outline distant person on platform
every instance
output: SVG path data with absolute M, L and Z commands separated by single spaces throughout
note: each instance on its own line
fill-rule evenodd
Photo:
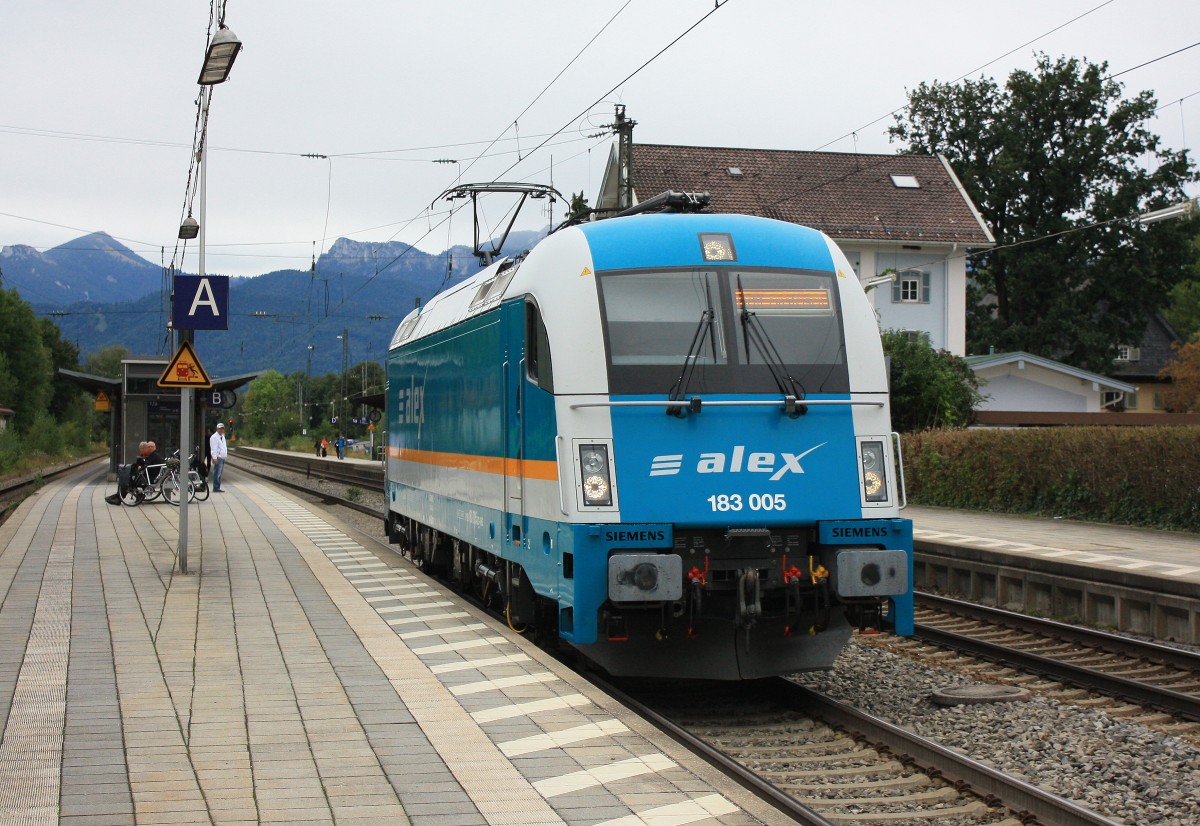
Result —
M 321 445 L 321 440 L 315 440 L 314 448 L 316 457 L 320 457 L 322 448 Z
M 323 436 L 320 443 L 320 450 L 319 455 L 322 457 L 327 457 L 328 440 Z
M 344 454 L 346 441 L 344 436 L 340 431 L 337 436 L 336 443 L 337 458 L 340 460 L 345 458 Z
M 214 433 L 210 436 L 209 443 L 212 459 L 212 468 L 211 479 L 213 492 L 223 492 L 221 485 L 225 463 L 228 453 L 224 423 L 218 422 Z

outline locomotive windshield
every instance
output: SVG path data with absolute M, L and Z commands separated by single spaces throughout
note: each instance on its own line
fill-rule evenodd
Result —
M 711 271 L 689 269 L 599 273 L 599 285 L 607 348 L 610 393 L 666 393 L 678 379 L 686 362 L 694 362 L 690 393 L 793 392 L 780 386 L 779 375 L 793 380 L 800 392 L 841 393 L 850 390 L 835 276 L 822 272 L 729 270 Z

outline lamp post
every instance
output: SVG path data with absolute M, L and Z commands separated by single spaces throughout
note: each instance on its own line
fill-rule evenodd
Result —
M 207 125 L 212 86 L 223 82 L 227 79 L 242 45 L 232 31 L 221 24 L 209 43 L 204 62 L 198 80 L 202 92 L 201 109 L 201 128 L 199 154 L 199 219 L 193 219 L 190 213 L 181 225 L 178 236 L 182 239 L 198 237 L 198 275 L 202 278 L 205 274 L 206 189 L 207 165 Z M 193 440 L 194 408 L 193 389 L 185 386 L 181 391 L 180 448 L 180 474 L 185 490 L 181 492 L 178 549 L 180 573 L 188 574 L 187 559 L 188 498 L 186 488 L 190 468 L 188 461 Z M 193 330 L 179 330 L 180 343 L 192 340 Z
M 342 421 L 343 409 L 343 403 L 345 402 L 347 393 L 346 388 L 346 376 L 348 369 L 348 329 L 344 329 L 342 335 L 338 335 L 337 339 L 341 341 L 342 349 L 342 362 L 340 380 L 340 395 L 337 405 L 338 431 L 345 427 Z
M 307 347 L 307 353 L 306 372 L 302 397 L 301 410 L 301 425 L 302 433 L 307 435 L 307 431 L 304 417 L 305 411 L 305 404 L 309 392 L 311 371 L 311 361 L 315 345 L 309 344 Z

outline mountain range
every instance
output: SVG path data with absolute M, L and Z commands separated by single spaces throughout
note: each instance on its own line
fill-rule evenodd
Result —
M 283 269 L 256 276 L 231 278 L 229 330 L 196 332 L 194 346 L 205 371 L 214 378 L 271 369 L 282 372 L 307 371 L 316 376 L 368 361 L 382 362 L 397 324 L 417 303 L 479 271 L 470 247 L 455 246 L 439 254 L 430 254 L 401 242 L 374 243 L 340 238 L 308 270 Z M 169 279 L 163 267 L 147 261 L 105 233 L 97 232 L 43 252 L 21 244 L 0 249 L 0 268 L 3 289 L 16 289 L 40 317 L 52 317 L 66 339 L 78 345 L 82 358 L 106 345 L 122 344 L 135 356 L 171 356 L 175 350 L 168 333 L 171 310 Z M 546 232 L 513 231 L 501 254 L 516 254 L 534 245 Z

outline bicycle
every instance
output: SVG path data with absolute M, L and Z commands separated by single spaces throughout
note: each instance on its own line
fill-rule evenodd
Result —
M 207 473 L 197 451 L 189 457 L 189 472 L 188 477 L 192 487 L 194 501 L 204 501 L 208 499 L 210 494 L 210 489 L 207 482 Z
M 179 506 L 181 491 L 179 472 L 178 450 L 175 455 L 162 464 L 149 465 L 142 463 L 122 466 L 122 480 L 119 485 L 119 494 L 123 504 L 129 506 L 137 506 L 146 501 L 153 501 L 161 495 L 169 504 Z M 190 502 L 195 496 L 195 488 L 189 479 L 187 493 Z M 124 478 L 126 472 L 129 478 Z

